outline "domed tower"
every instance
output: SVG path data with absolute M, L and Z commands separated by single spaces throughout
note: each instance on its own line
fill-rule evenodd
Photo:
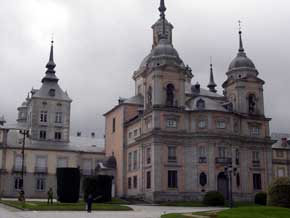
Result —
M 144 96 L 144 109 L 147 110 L 156 107 L 173 107 L 180 108 L 184 107 L 186 88 L 186 82 L 191 81 L 192 75 L 189 67 L 185 66 L 177 51 L 173 46 L 172 39 L 172 32 L 173 26 L 169 23 L 165 17 L 165 13 L 166 9 L 164 0 L 161 0 L 159 9 L 160 13 L 160 19 L 152 26 L 153 30 L 153 46 L 149 55 L 145 57 L 137 71 L 135 72 L 133 77 L 136 84 L 136 94 L 140 94 Z
M 239 33 L 239 48 L 237 56 L 231 61 L 227 74 L 227 80 L 223 84 L 224 91 L 227 98 L 233 105 L 233 110 L 238 113 L 249 115 L 264 116 L 264 107 L 263 86 L 265 83 L 262 79 L 258 78 L 259 73 L 251 59 L 247 57 L 243 45 L 242 36 L 242 32 L 240 28 Z

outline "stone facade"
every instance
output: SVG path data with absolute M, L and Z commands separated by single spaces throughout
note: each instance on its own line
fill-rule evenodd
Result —
M 160 7 L 161 17 L 153 26 L 153 46 L 151 51 L 142 62 L 138 70 L 134 72 L 133 78 L 135 82 L 135 94 L 133 98 L 119 100 L 119 104 L 105 114 L 106 119 L 105 146 L 107 155 L 114 153 L 117 158 L 117 181 L 116 194 L 121 197 L 138 198 L 154 202 L 163 201 L 193 200 L 201 199 L 205 192 L 212 190 L 218 190 L 228 197 L 227 184 L 229 179 L 225 174 L 225 168 L 230 166 L 234 169 L 233 176 L 233 195 L 236 200 L 251 200 L 256 192 L 266 190 L 272 178 L 272 155 L 271 146 L 273 142 L 269 134 L 269 118 L 265 117 L 264 112 L 263 86 L 265 82 L 258 77 L 258 71 L 252 61 L 247 57 L 243 47 L 241 31 L 239 32 L 240 42 L 239 51 L 226 73 L 228 79 L 223 83 L 224 95 L 216 94 L 212 65 L 209 86 L 209 90 L 201 88 L 199 84 L 192 85 L 193 75 L 189 66 L 185 65 L 173 45 L 172 38 L 172 32 L 173 26 L 166 20 L 164 7 Z

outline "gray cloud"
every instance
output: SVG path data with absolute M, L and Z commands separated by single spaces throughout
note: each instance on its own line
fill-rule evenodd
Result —
M 104 130 L 104 119 L 101 115 L 115 105 L 119 96 L 128 97 L 134 94 L 134 84 L 131 76 L 145 56 L 149 53 L 152 43 L 152 32 L 150 27 L 158 18 L 158 0 L 153 1 L 143 0 L 88 0 L 84 1 L 78 0 L 25 0 L 2 0 L 0 11 L 0 73 L 1 77 L 0 106 L 0 114 L 4 114 L 10 123 L 15 122 L 17 106 L 21 104 L 31 87 L 37 88 L 41 85 L 40 81 L 45 71 L 45 65 L 48 59 L 50 35 L 53 31 L 55 38 L 55 58 L 57 75 L 60 79 L 60 86 L 67 91 L 73 100 L 72 107 L 72 131 L 82 130 L 86 132 L 95 131 L 101 136 Z M 199 81 L 203 86 L 207 86 L 209 75 L 209 57 L 213 56 L 216 81 L 220 87 L 225 78 L 225 73 L 229 64 L 236 54 L 237 50 L 237 20 L 243 20 L 244 43 L 247 54 L 254 62 L 260 73 L 260 77 L 266 81 L 265 90 L 265 100 L 266 114 L 273 119 L 271 126 L 272 131 L 289 132 L 290 113 L 288 111 L 290 104 L 288 98 L 290 75 L 288 71 L 290 39 L 289 19 L 289 2 L 285 0 L 221 0 L 217 1 L 209 0 L 198 1 L 186 0 L 173 1 L 167 0 L 167 18 L 175 26 L 174 33 L 174 45 L 186 64 L 190 65 L 194 74 L 193 83 Z M 218 92 L 222 92 L 221 86 Z

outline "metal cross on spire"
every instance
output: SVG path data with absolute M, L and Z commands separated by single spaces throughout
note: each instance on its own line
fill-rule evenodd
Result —
M 159 9 L 160 12 L 160 16 L 163 20 L 165 17 L 165 12 L 167 9 L 165 6 L 165 0 L 160 0 L 160 4 Z

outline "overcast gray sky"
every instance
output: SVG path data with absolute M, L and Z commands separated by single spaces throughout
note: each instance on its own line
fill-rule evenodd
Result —
M 102 114 L 114 106 L 117 102 L 119 96 L 128 97 L 134 95 L 134 84 L 131 76 L 143 59 L 150 51 L 152 43 L 152 34 L 151 25 L 159 18 L 158 8 L 159 0 L 24 0 L 0 0 L 0 88 L 0 115 L 4 114 L 9 123 L 15 123 L 17 113 L 16 109 L 22 102 L 32 87 L 37 88 L 41 86 L 41 79 L 45 72 L 45 66 L 48 59 L 51 33 L 54 33 L 56 71 L 62 88 L 67 91 L 73 100 L 71 117 L 72 125 L 72 134 L 79 130 L 86 132 L 96 131 L 99 136 L 103 136 L 104 128 L 104 119 Z M 207 85 L 209 77 L 209 57 L 213 55 L 214 70 L 220 93 L 222 92 L 221 85 L 226 78 L 225 73 L 231 61 L 237 53 L 238 41 L 238 28 L 237 21 L 242 20 L 244 44 L 247 54 L 254 62 L 260 73 L 260 77 L 266 81 L 264 89 L 266 116 L 273 118 L 270 127 L 273 132 L 289 132 L 290 112 L 289 90 L 290 86 L 290 57 L 289 53 L 290 47 L 290 4 L 288 0 L 166 0 L 167 11 L 166 15 L 168 20 L 174 25 L 173 42 L 181 57 L 192 68 L 194 76 L 192 83 L 200 82 L 203 87 Z

